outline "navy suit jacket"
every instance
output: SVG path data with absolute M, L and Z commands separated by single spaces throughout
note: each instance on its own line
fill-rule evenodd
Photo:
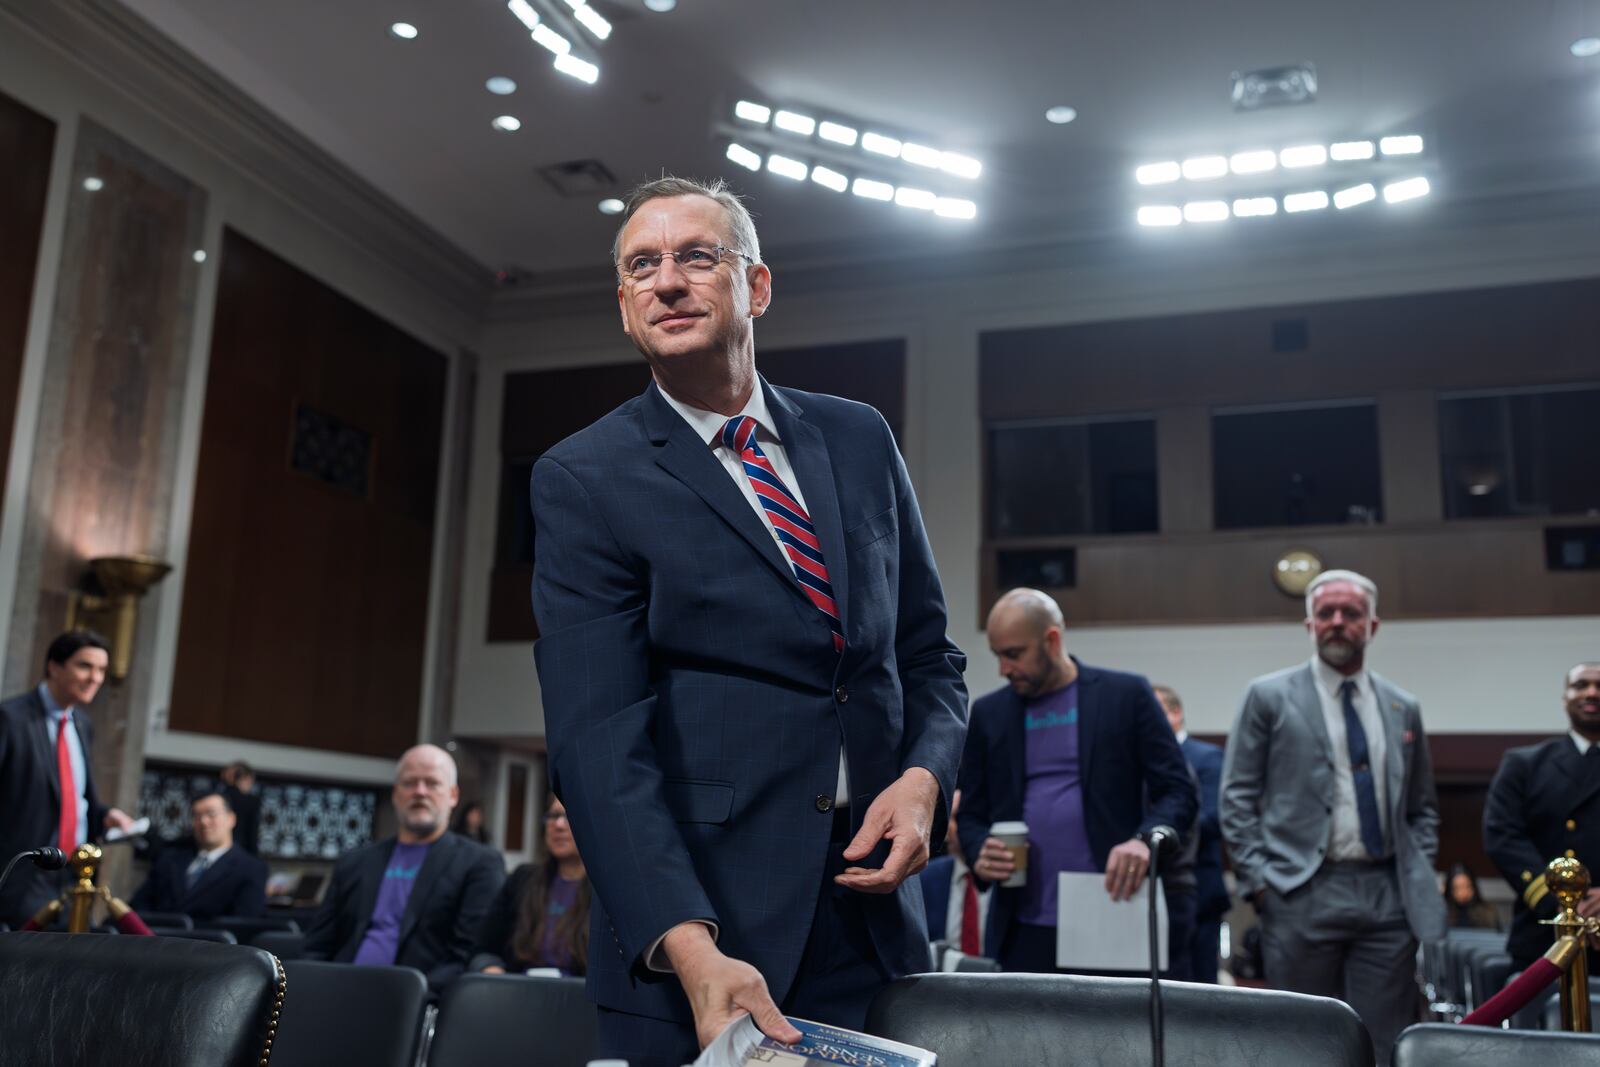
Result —
M 266 864 L 236 844 L 203 872 L 192 887 L 187 886 L 187 868 L 198 853 L 193 845 L 169 847 L 163 850 L 152 864 L 149 876 L 129 903 L 135 910 L 184 913 L 196 919 L 211 919 L 223 916 L 260 917 L 266 913 L 265 887 L 268 871 Z
M 1165 824 L 1184 834 L 1194 821 L 1198 806 L 1196 791 L 1175 736 L 1147 680 L 1139 675 L 1079 665 L 1078 687 L 1080 773 L 1086 834 L 1097 868 L 1103 871 L 1109 850 L 1137 834 Z M 975 701 L 959 779 L 962 800 L 956 820 L 962 849 L 970 864 L 974 863 L 993 822 L 1023 820 L 1026 758 L 1023 700 L 1008 685 Z M 996 941 L 1004 937 L 1023 890 L 998 886 L 987 927 Z
M 1197 885 L 1197 914 L 1203 918 L 1219 916 L 1228 909 L 1230 902 L 1223 875 L 1219 806 L 1219 795 L 1224 757 L 1222 747 L 1187 736 L 1181 744 L 1182 753 L 1196 773 L 1200 788 L 1200 810 L 1198 819 L 1199 843 L 1195 866 Z
M 56 844 L 61 800 L 55 749 L 50 742 L 45 708 L 35 687 L 0 704 L 0 830 L 0 864 L 22 851 Z M 0 920 L 19 926 L 56 895 L 57 875 L 21 862 L 0 893 Z M 92 771 L 92 724 L 87 710 L 74 708 L 72 722 L 84 754 L 87 781 L 77 784 L 88 800 L 88 832 L 91 840 L 100 839 L 107 807 L 100 802 Z
M 846 639 L 844 653 L 835 653 L 826 619 L 804 594 L 774 539 L 710 448 L 655 387 L 550 450 L 534 467 L 531 492 L 537 539 L 533 600 L 541 637 L 536 646 L 553 789 L 564 802 L 595 893 L 588 979 L 590 994 L 602 1006 L 660 1019 L 693 1019 L 675 975 L 649 969 L 644 955 L 669 928 L 694 919 L 717 924 L 719 949 L 758 968 L 780 1004 L 797 972 L 824 878 L 841 742 L 847 754 L 853 829 L 876 796 L 914 765 L 937 777 L 942 795 L 932 825 L 943 826 L 965 730 L 964 656 L 946 637 L 946 607 L 917 503 L 891 433 L 876 410 L 839 398 L 772 387 L 762 381 L 768 406 L 819 536 Z M 908 877 L 894 894 L 861 896 L 877 955 L 893 975 L 925 970 L 928 956 L 920 882 Z M 881 866 L 886 845 L 861 863 Z

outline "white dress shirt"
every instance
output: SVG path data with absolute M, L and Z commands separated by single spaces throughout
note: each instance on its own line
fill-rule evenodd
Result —
M 1332 860 L 1368 860 L 1381 857 L 1371 857 L 1362 842 L 1360 820 L 1356 804 L 1341 690 L 1344 681 L 1354 682 L 1356 687 L 1352 695 L 1354 709 L 1365 732 L 1380 821 L 1387 843 L 1392 839 L 1388 825 L 1386 757 L 1387 736 L 1368 673 L 1364 668 L 1353 675 L 1344 676 L 1315 656 L 1312 663 L 1315 682 L 1329 738 L 1334 770 L 1333 812 L 1326 858 Z
M 960 855 L 955 855 L 952 867 L 950 890 L 945 922 L 945 940 L 956 950 L 961 947 L 964 912 L 965 893 L 972 874 Z M 979 952 L 983 953 L 987 919 L 992 893 L 993 883 L 989 883 L 977 896 Z
M 75 835 L 75 846 L 88 842 L 89 826 L 88 801 L 86 792 L 88 773 L 80 737 L 76 729 L 70 729 L 68 733 L 69 760 L 72 771 L 76 793 L 77 827 Z M 55 763 L 58 740 L 58 734 L 63 711 L 67 714 L 66 722 L 71 723 L 72 708 L 63 709 L 57 704 L 45 683 L 41 682 L 38 688 L 38 694 L 46 710 L 51 763 Z M 57 844 L 53 837 L 49 844 Z
M 1569 730 L 1569 735 L 1577 748 L 1578 752 L 1580 756 L 1585 756 L 1593 743 L 1575 730 Z
M 232 848 L 231 843 L 210 851 L 198 851 L 196 856 L 186 870 L 186 882 L 192 877 L 196 882 L 199 876 L 213 865 Z

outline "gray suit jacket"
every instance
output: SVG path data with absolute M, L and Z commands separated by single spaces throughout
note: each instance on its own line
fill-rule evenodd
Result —
M 1329 838 L 1334 787 L 1330 742 L 1310 663 L 1255 679 L 1249 686 L 1227 745 L 1220 799 L 1221 828 L 1242 893 L 1249 896 L 1267 886 L 1286 894 L 1308 881 L 1321 865 Z M 1434 871 L 1439 817 L 1431 765 L 1417 699 L 1370 670 L 1369 675 L 1385 727 L 1388 818 L 1401 896 L 1412 933 L 1421 940 L 1444 937 L 1445 917 Z

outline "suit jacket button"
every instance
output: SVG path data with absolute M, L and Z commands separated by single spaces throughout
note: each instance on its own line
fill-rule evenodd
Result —
M 1526 882 L 1531 881 L 1532 875 L 1530 871 L 1524 870 L 1521 874 L 1522 880 Z
M 841 704 L 846 703 L 849 697 L 849 693 L 847 688 L 843 686 L 838 686 L 834 692 L 834 696 L 837 702 Z
M 1565 851 L 1565 856 L 1568 858 L 1576 858 L 1575 850 L 1569 849 Z
M 1577 829 L 1577 825 L 1574 819 L 1568 819 L 1565 823 L 1565 828 L 1569 831 L 1573 831 Z
M 814 803 L 816 810 L 821 813 L 827 813 L 833 809 L 833 801 L 831 797 L 824 795 L 819 795 L 816 799 Z

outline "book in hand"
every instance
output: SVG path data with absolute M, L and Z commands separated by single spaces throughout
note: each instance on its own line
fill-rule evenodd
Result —
M 732 1023 L 705 1048 L 691 1067 L 810 1067 L 815 1064 L 837 1064 L 849 1067 L 935 1067 L 936 1055 L 927 1050 L 850 1030 L 796 1018 L 787 1020 L 804 1035 L 799 1045 L 786 1045 L 764 1035 L 746 1014 Z

